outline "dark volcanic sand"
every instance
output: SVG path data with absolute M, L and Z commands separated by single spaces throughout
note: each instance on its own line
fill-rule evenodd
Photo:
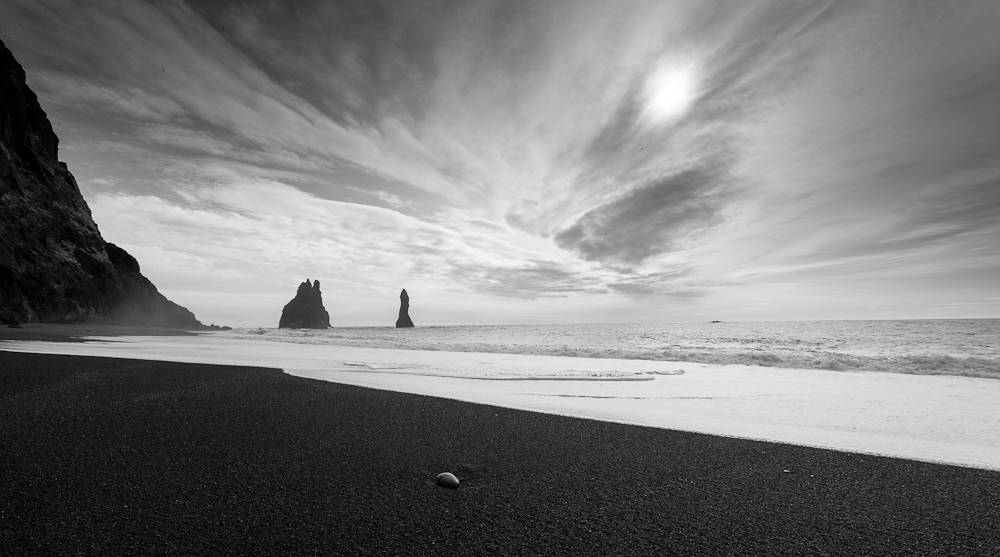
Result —
M 0 553 L 7 555 L 127 554 L 294 555 L 613 555 L 997 555 L 1000 551 L 1000 473 L 981 470 L 553 416 L 420 396 L 353 387 L 287 376 L 275 370 L 0 352 Z M 463 482 L 456 491 L 435 486 L 436 473 L 453 471 Z
M 129 326 L 98 324 L 59 324 L 28 323 L 21 324 L 21 328 L 10 328 L 5 325 L 0 325 L 0 340 L 45 341 L 68 342 L 84 342 L 81 337 L 96 336 L 108 337 L 125 336 L 186 336 L 202 334 L 198 332 L 159 327 Z

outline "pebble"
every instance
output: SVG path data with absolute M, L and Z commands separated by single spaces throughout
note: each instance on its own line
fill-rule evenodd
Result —
M 437 481 L 439 485 L 453 489 L 458 487 L 460 483 L 457 477 L 452 474 L 448 472 L 444 472 L 437 475 Z

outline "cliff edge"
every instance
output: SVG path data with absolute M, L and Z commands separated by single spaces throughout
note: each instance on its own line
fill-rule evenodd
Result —
M 204 329 L 192 312 L 165 298 L 140 271 L 138 262 L 124 250 L 103 240 L 75 180 L 64 163 L 58 161 L 58 139 L 36 96 L 27 86 L 23 69 L 0 40 L 0 309 L 14 312 L 25 322 L 79 323 L 86 322 Z

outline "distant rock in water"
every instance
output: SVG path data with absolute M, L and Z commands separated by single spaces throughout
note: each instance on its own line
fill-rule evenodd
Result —
M 279 322 L 279 328 L 301 328 L 324 329 L 330 327 L 329 315 L 323 305 L 319 279 L 311 284 L 309 279 L 299 285 L 296 295 L 289 303 L 285 305 Z
M 400 303 L 399 316 L 396 323 L 396 328 L 414 327 L 414 325 L 408 314 L 409 302 L 409 298 L 405 289 L 402 289 L 400 296 Z
M 191 312 L 165 298 L 140 271 L 138 262 L 123 249 L 104 241 L 93 219 L 89 208 L 67 166 L 58 160 L 58 139 L 36 96 L 27 86 L 24 70 L 0 40 L 0 307 L 15 313 L 24 322 L 82 323 L 88 322 L 200 329 L 204 327 Z

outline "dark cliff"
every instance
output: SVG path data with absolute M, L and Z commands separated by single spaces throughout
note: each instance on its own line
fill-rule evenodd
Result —
M 399 328 L 414 327 L 414 325 L 408 314 L 409 304 L 409 298 L 405 289 L 402 289 L 400 296 L 400 304 L 399 315 L 396 323 L 396 327 Z
M 89 322 L 191 328 L 204 327 L 190 311 L 168 300 L 140 273 L 137 261 L 124 250 L 103 240 L 77 185 L 65 164 L 58 161 L 58 139 L 36 96 L 27 86 L 23 69 L 0 40 L 0 308 L 17 313 L 22 321 L 72 323 Z
M 330 327 L 329 315 L 323 305 L 319 279 L 313 283 L 308 279 L 299 285 L 296 295 L 289 303 L 284 306 L 279 322 L 279 328 L 303 328 L 324 329 Z

